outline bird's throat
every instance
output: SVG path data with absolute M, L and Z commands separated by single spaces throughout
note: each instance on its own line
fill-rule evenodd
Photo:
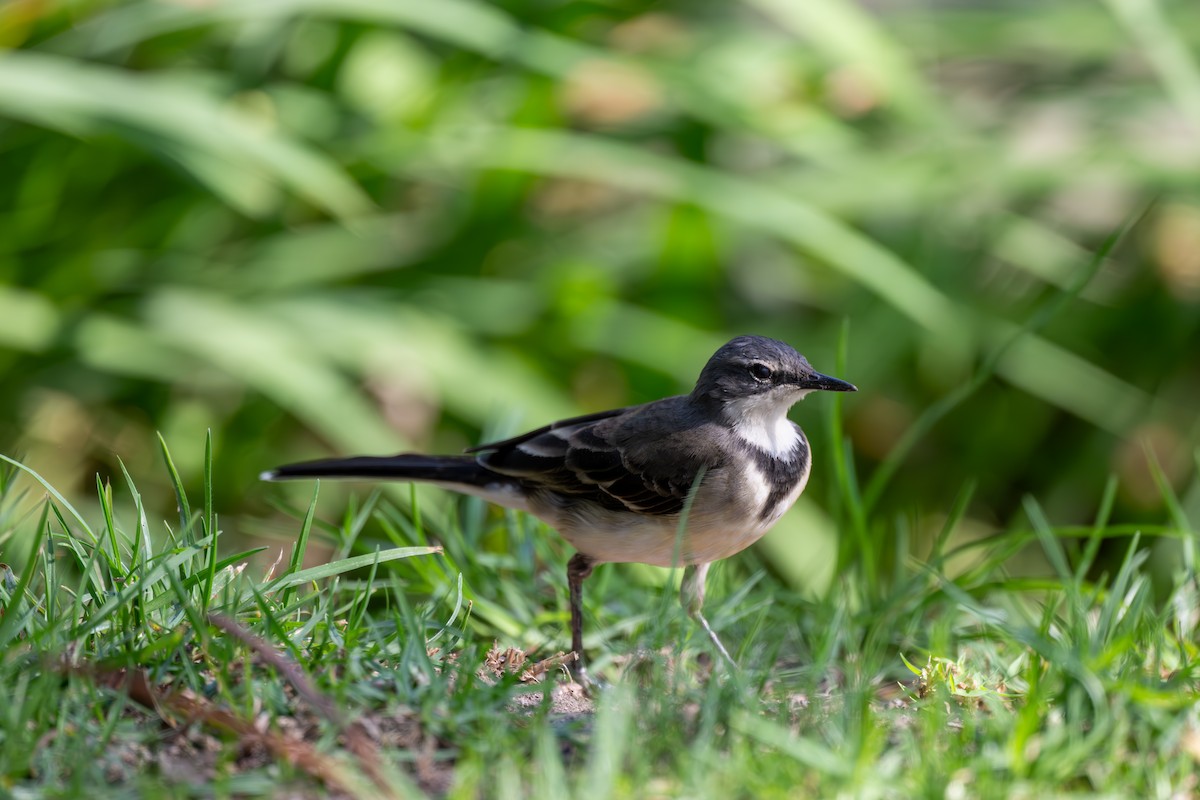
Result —
M 754 447 L 774 457 L 788 459 L 797 452 L 801 436 L 797 428 L 787 417 L 787 412 L 793 402 L 771 402 L 770 398 L 755 397 L 732 401 L 725 408 L 726 417 L 737 437 Z

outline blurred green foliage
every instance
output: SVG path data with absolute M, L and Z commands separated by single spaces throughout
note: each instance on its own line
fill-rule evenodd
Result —
M 854 466 L 866 482 L 891 452 L 896 472 L 873 487 L 878 509 L 939 518 L 967 478 L 979 480 L 970 515 L 984 526 L 1011 525 L 1029 492 L 1062 524 L 1091 520 L 1109 472 L 1122 486 L 1114 521 L 1163 519 L 1147 446 L 1196 518 L 1200 318 L 1200 7 L 1188 2 L 933 3 L 758 0 L 740 2 L 299 0 L 136 2 L 11 0 L 0 9 L 0 274 L 0 451 L 19 455 L 57 486 L 90 491 L 96 474 L 119 475 L 118 456 L 138 478 L 148 506 L 169 517 L 174 494 L 154 462 L 161 430 L 189 487 L 200 481 L 205 428 L 215 431 L 218 502 L 236 532 L 295 526 L 270 514 L 258 471 L 283 461 L 335 452 L 460 448 L 490 433 L 687 390 L 706 357 L 729 335 L 750 331 L 789 340 L 828 372 L 846 330 L 844 376 L 863 390 L 844 406 Z M 785 570 L 831 568 L 833 527 L 818 508 L 838 513 L 822 397 L 798 409 L 819 454 L 813 486 L 771 554 Z M 895 450 L 930 406 L 959 394 L 909 450 Z M 1093 253 L 1129 222 L 1133 227 L 1091 275 Z

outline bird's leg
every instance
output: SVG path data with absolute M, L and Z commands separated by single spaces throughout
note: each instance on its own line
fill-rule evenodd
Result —
M 587 672 L 583 644 L 582 587 L 583 580 L 591 574 L 595 563 L 594 559 L 582 553 L 577 553 L 568 561 L 567 572 L 568 578 L 572 641 L 572 648 L 576 655 L 580 682 L 586 687 L 591 683 Z
M 706 578 L 710 563 L 685 566 L 680 593 L 681 603 L 688 615 L 699 622 L 731 669 L 736 669 L 736 664 L 702 613 L 705 591 Z

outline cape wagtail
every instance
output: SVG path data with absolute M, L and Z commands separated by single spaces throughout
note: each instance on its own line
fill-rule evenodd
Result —
M 705 365 L 691 393 L 639 405 L 565 419 L 513 438 L 472 448 L 459 456 L 400 455 L 340 458 L 291 464 L 263 473 L 263 479 L 356 478 L 424 481 L 532 514 L 560 532 L 577 551 L 568 564 L 572 643 L 584 682 L 581 584 L 599 562 L 638 562 L 664 567 L 685 566 L 680 600 L 731 664 L 732 660 L 701 612 L 709 564 L 741 551 L 763 536 L 800 495 L 809 477 L 812 456 L 803 430 L 786 417 L 791 406 L 813 391 L 857 391 L 853 384 L 816 372 L 802 355 L 785 343 L 758 336 L 739 336 L 721 347 Z

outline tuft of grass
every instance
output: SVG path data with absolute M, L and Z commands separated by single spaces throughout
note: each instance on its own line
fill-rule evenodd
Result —
M 1183 570 L 1163 603 L 1146 577 L 1143 533 L 1108 524 L 1115 482 L 1090 528 L 1055 527 L 1035 500 L 1026 499 L 1024 521 L 991 536 L 955 543 L 972 488 L 962 491 L 927 554 L 912 553 L 911 520 L 864 518 L 873 534 L 893 537 L 891 566 L 870 573 L 852 564 L 825 596 L 805 599 L 750 563 L 725 564 L 724 592 L 710 592 L 708 615 L 740 662 L 732 675 L 674 602 L 675 586 L 639 583 L 637 569 L 602 568 L 585 594 L 593 634 L 588 643 L 612 686 L 590 700 L 569 683 L 555 645 L 565 640 L 564 546 L 521 514 L 476 516 L 470 509 L 440 522 L 401 510 L 375 492 L 333 524 L 299 510 L 297 541 L 286 561 L 263 567 L 256 548 L 221 557 L 215 497 L 192 508 L 176 477 L 181 528 L 150 526 L 131 475 L 122 489 L 97 481 L 99 521 L 93 526 L 66 498 L 17 461 L 7 458 L 0 500 L 6 568 L 0 586 L 0 676 L 11 700 L 0 711 L 0 780 L 12 792 L 41 796 L 284 795 L 327 791 L 350 797 L 571 797 L 847 795 L 870 797 L 1080 792 L 1132 796 L 1192 791 L 1200 738 L 1196 665 L 1200 599 L 1194 572 Z M 1012 555 L 1037 547 L 1050 573 L 1017 575 Z M 334 548 L 328 564 L 303 568 L 304 550 L 317 539 Z M 1109 574 L 1095 567 L 1099 549 L 1119 547 L 1124 556 Z M 33 504 L 16 477 L 42 485 L 47 495 Z M 165 470 L 174 477 L 171 454 L 162 442 Z

